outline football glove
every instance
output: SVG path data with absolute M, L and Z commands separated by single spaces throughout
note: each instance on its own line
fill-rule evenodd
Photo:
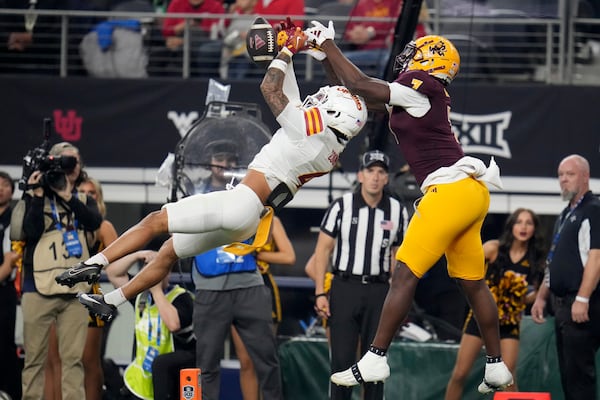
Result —
M 280 50 L 284 46 L 290 36 L 294 34 L 296 30 L 296 27 L 290 17 L 287 17 L 285 21 L 282 21 L 274 26 L 274 29 L 277 34 L 277 44 Z
M 333 22 L 330 20 L 327 27 L 317 21 L 312 20 L 311 23 L 313 26 L 305 31 L 309 43 L 320 47 L 324 41 L 329 39 L 333 40 L 335 36 L 335 32 Z
M 294 31 L 287 39 L 282 48 L 282 51 L 286 52 L 288 51 L 291 53 L 290 56 L 299 52 L 299 51 L 307 49 L 306 41 L 307 43 L 307 37 L 300 27 L 296 27 Z
M 309 55 L 315 59 L 319 61 L 322 61 L 327 57 L 325 53 L 320 49 L 315 47 L 310 47 L 309 45 L 309 47 L 300 51 L 300 53 L 304 53 Z

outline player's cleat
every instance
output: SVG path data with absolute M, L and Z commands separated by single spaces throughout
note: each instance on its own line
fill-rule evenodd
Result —
M 353 386 L 367 382 L 381 382 L 390 376 L 390 370 L 386 356 L 380 356 L 370 351 L 368 351 L 357 364 L 354 364 L 350 369 L 333 374 L 330 379 L 335 384 L 343 386 Z
M 91 313 L 97 316 L 104 321 L 109 322 L 114 318 L 116 307 L 105 302 L 103 295 L 81 293 L 77 295 L 79 302 L 85 306 Z
M 492 392 L 503 389 L 513 384 L 513 379 L 512 375 L 504 362 L 501 361 L 496 363 L 486 363 L 484 379 L 478 387 L 478 391 L 483 394 L 491 393 Z
M 82 262 L 79 263 L 70 268 L 55 278 L 56 282 L 59 284 L 71 287 L 80 282 L 86 282 L 90 284 L 95 283 L 99 279 L 103 266 L 99 264 L 85 264 Z

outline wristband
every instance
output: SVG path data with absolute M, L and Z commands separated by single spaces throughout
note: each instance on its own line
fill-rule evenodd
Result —
M 322 297 L 326 297 L 327 295 L 328 294 L 324 292 L 322 293 L 318 293 L 320 294 L 315 295 L 315 302 L 317 298 Z
M 274 68 L 286 73 L 288 65 L 288 63 L 280 59 L 275 59 L 271 61 L 268 68 Z
M 587 304 L 589 303 L 589 297 L 577 296 L 575 297 L 575 301 Z
M 292 58 L 294 54 L 291 50 L 284 46 L 280 51 L 281 52 L 285 54 L 291 58 Z

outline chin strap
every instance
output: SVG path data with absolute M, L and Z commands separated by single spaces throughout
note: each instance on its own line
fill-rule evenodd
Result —
M 330 129 L 331 129 L 337 138 L 347 142 L 350 140 L 346 135 L 342 133 L 338 130 L 329 126 L 327 127 Z

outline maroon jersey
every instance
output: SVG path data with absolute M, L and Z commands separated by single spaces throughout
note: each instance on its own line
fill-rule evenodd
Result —
M 450 98 L 444 86 L 440 81 L 423 71 L 416 70 L 400 73 L 395 82 L 413 89 L 427 96 L 431 105 L 430 110 L 422 117 L 416 118 L 407 113 L 403 107 L 394 106 L 390 115 L 390 128 L 398 144 L 399 150 L 406 160 L 419 185 L 423 183 L 427 175 L 441 167 L 450 166 L 464 156 L 463 150 L 452 132 L 449 118 L 450 106 Z

